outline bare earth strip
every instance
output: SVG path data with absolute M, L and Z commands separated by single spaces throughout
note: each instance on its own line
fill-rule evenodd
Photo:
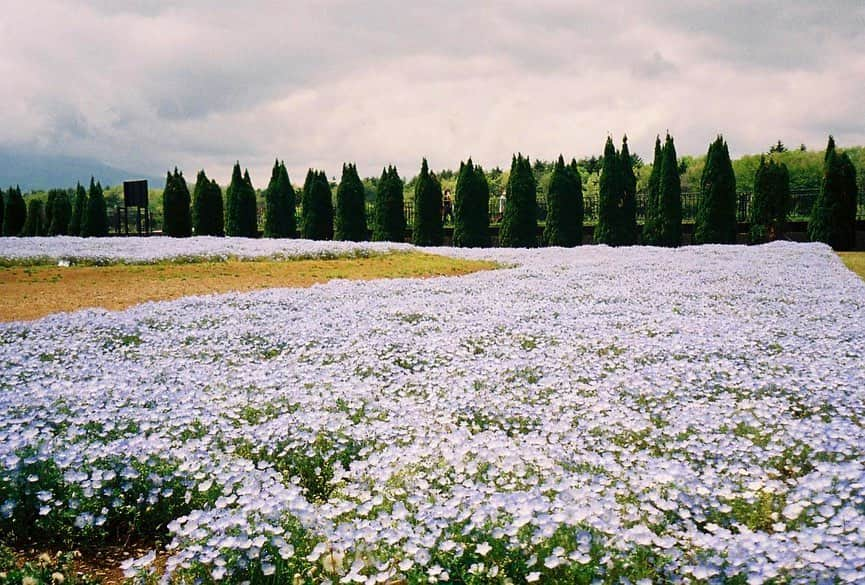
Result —
M 185 296 L 280 287 L 305 287 L 335 279 L 366 280 L 370 279 L 445 276 L 455 276 L 497 267 L 496 263 L 462 260 L 415 252 L 401 252 L 358 258 L 316 260 L 207 262 L 186 264 L 167 263 L 144 265 L 78 266 L 69 267 L 49 266 L 29 266 L 0 268 L 0 321 L 29 320 L 60 312 L 72 311 L 89 307 L 100 307 L 110 310 L 121 310 L 143 302 L 175 299 Z

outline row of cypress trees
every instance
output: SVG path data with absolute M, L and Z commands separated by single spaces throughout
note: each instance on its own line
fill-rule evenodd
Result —
M 71 235 L 87 237 L 100 237 L 108 235 L 108 224 L 107 209 L 101 184 L 91 178 L 89 193 L 78 183 L 72 201 L 65 190 L 53 189 L 49 191 L 46 200 L 32 199 L 25 204 L 20 187 L 10 187 L 5 194 L 0 189 L 0 221 L 3 236 L 44 236 Z

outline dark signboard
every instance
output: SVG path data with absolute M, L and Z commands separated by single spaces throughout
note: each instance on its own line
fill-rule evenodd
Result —
M 124 181 L 124 203 L 125 207 L 131 207 L 148 208 L 148 184 L 147 180 L 136 180 L 134 181 Z

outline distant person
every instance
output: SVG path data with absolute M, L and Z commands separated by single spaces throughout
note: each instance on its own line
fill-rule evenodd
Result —
M 451 198 L 450 190 L 445 190 L 442 207 L 442 219 L 443 223 L 452 223 L 454 219 L 453 208 L 453 202 Z
M 506 203 L 506 193 L 504 189 L 500 195 L 498 199 L 498 222 L 502 221 L 505 209 Z

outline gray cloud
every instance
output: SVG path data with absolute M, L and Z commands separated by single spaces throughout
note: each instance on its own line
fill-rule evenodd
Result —
M 865 73 L 865 9 L 859 0 L 745 2 L 642 2 L 623 4 L 553 0 L 462 3 L 456 0 L 409 3 L 393 0 L 359 3 L 347 0 L 230 2 L 226 0 L 36 0 L 9 8 L 0 32 L 0 145 L 95 157 L 117 166 L 155 173 L 178 164 L 190 174 L 200 167 L 225 180 L 235 159 L 249 166 L 258 184 L 266 180 L 274 155 L 285 159 L 296 181 L 312 165 L 334 174 L 345 160 L 357 161 L 362 174 L 378 174 L 383 164 L 396 163 L 405 175 L 414 173 L 422 155 L 435 167 L 453 167 L 469 155 L 487 166 L 505 165 L 516 150 L 541 158 L 598 153 L 608 132 L 618 137 L 627 132 L 635 151 L 650 154 L 655 134 L 671 129 L 681 153 L 701 153 L 717 132 L 723 132 L 735 152 L 759 151 L 775 140 L 819 146 L 831 130 L 842 143 L 865 142 L 861 88 Z

